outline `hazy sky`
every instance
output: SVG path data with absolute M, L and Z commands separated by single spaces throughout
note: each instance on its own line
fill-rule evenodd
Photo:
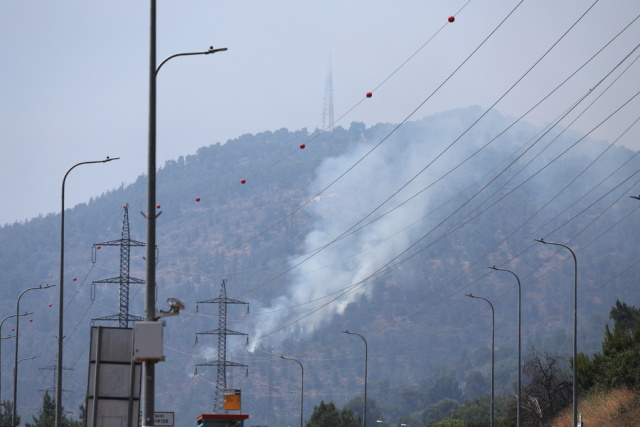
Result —
M 354 120 L 370 126 L 379 122 L 399 123 L 409 116 L 464 60 L 519 2 L 515 0 L 411 0 L 395 2 L 374 0 L 324 1 L 320 2 L 264 1 L 229 2 L 193 0 L 187 2 L 158 1 L 158 61 L 176 53 L 206 50 L 211 45 L 230 49 L 214 55 L 177 58 L 164 65 L 158 76 L 158 163 L 193 153 L 200 147 L 250 133 L 286 128 L 292 130 L 321 127 L 327 69 L 332 58 L 335 118 L 351 110 L 338 124 L 347 127 Z M 0 225 L 59 211 L 62 177 L 74 163 L 120 156 L 118 162 L 78 167 L 66 181 L 66 207 L 86 201 L 91 197 L 132 182 L 147 170 L 149 34 L 149 2 L 67 0 L 60 2 L 6 0 L 0 3 L 0 151 Z M 453 108 L 477 105 L 488 108 L 542 56 L 595 1 L 526 0 L 484 46 L 415 113 L 414 119 Z M 495 108 L 504 114 L 520 116 L 560 83 L 640 14 L 640 3 L 636 0 L 598 1 L 581 22 Z M 640 22 L 636 22 L 605 51 L 525 120 L 540 124 L 548 123 L 587 92 L 640 42 Z M 634 64 L 574 127 L 586 132 L 640 89 L 640 64 Z M 593 136 L 613 141 L 638 116 L 640 101 L 636 99 Z M 640 130 L 634 128 L 619 144 L 640 150 Z M 447 16 L 456 14 L 455 23 L 447 23 Z M 371 99 L 363 99 L 367 91 L 375 91 Z

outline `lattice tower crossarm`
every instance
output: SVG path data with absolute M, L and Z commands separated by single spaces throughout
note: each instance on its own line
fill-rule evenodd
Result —
M 131 284 L 145 284 L 144 280 L 131 277 L 129 272 L 130 268 L 130 255 L 131 247 L 140 247 L 145 246 L 145 243 L 131 239 L 130 234 L 128 210 L 128 204 L 123 205 L 124 215 L 122 228 L 121 239 L 94 244 L 94 252 L 96 247 L 107 246 L 120 246 L 120 265 L 119 276 L 111 278 L 94 281 L 93 284 L 104 283 L 119 284 L 119 314 L 107 316 L 92 320 L 117 320 L 119 327 L 126 328 L 130 321 L 144 320 L 143 317 L 133 315 L 129 313 L 129 289 Z
M 217 360 L 196 365 L 197 366 L 217 366 L 216 385 L 213 406 L 213 414 L 218 413 L 219 408 L 223 408 L 224 392 L 226 388 L 226 367 L 248 367 L 246 365 L 227 360 L 227 354 L 226 347 L 228 335 L 242 335 L 247 336 L 248 334 L 227 329 L 227 304 L 244 304 L 248 307 L 248 303 L 226 297 L 226 280 L 223 280 L 221 285 L 220 294 L 218 298 L 197 302 L 197 304 L 212 303 L 218 304 L 218 329 L 196 333 L 196 337 L 201 334 L 213 334 L 218 335 L 218 355 Z

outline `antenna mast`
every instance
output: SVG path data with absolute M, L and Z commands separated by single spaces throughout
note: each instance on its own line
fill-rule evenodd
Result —
M 323 118 L 322 127 L 324 131 L 333 131 L 334 120 L 333 97 L 332 69 L 332 61 L 330 56 L 329 62 L 325 85 L 324 103 L 323 110 Z

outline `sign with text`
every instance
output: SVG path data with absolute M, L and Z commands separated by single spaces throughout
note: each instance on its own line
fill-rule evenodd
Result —
M 154 412 L 154 426 L 161 426 L 174 427 L 174 412 Z M 142 413 L 140 413 L 139 421 L 142 426 Z
M 234 410 L 241 411 L 241 389 L 224 389 L 224 410 L 226 411 L 230 410 Z

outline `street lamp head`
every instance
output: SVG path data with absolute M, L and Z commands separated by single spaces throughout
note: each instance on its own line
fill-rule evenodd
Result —
M 474 298 L 476 297 L 470 293 L 469 294 L 465 294 L 465 296 L 466 296 Z
M 543 238 L 539 238 L 541 239 L 534 239 L 534 241 L 541 243 L 546 243 Z
M 21 361 L 32 360 L 37 358 L 40 356 L 35 355 L 30 357 L 20 359 L 16 362 L 18 363 L 23 362 Z
M 104 161 L 103 161 L 104 163 L 109 162 L 114 160 L 118 160 L 120 159 L 119 157 L 113 158 L 112 158 L 109 156 L 108 155 Z
M 214 49 L 213 46 L 210 46 L 209 50 L 204 54 L 209 54 L 218 52 L 222 51 L 226 51 L 229 49 L 227 48 L 220 48 Z
M 497 268 L 494 264 L 494 266 L 488 266 L 487 268 L 494 270 L 497 270 Z

